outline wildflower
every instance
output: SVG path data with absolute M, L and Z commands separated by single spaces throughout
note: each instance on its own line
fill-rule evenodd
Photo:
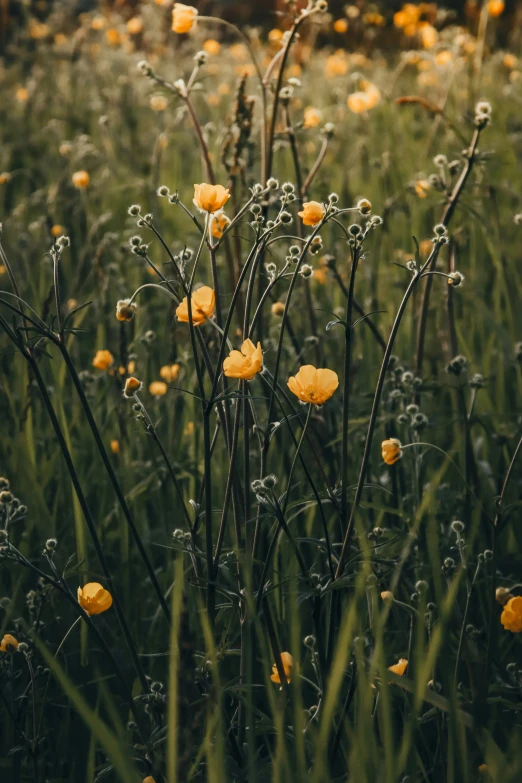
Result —
M 95 355 L 92 362 L 93 366 L 97 369 L 106 370 L 110 368 L 114 362 L 113 356 L 109 350 L 98 350 Z
M 78 602 L 88 615 L 92 615 L 99 614 L 109 609 L 112 604 L 112 597 L 109 591 L 104 589 L 100 583 L 93 582 L 87 584 L 82 588 L 78 586 Z
M 364 14 L 363 19 L 364 23 L 368 25 L 379 26 L 384 26 L 386 22 L 385 18 L 379 13 L 374 13 L 370 12 Z
M 156 782 L 153 776 L 150 775 L 143 779 L 143 783 L 156 783 Z
M 283 31 L 277 28 L 273 28 L 275 29 L 270 30 L 268 34 L 268 39 L 269 43 L 274 44 L 278 44 L 282 42 L 283 36 Z
M 187 33 L 194 29 L 198 12 L 196 8 L 179 3 L 175 3 L 172 13 L 172 30 L 178 34 Z
M 516 633 L 522 632 L 522 596 L 516 596 L 509 599 L 505 605 L 500 619 L 504 629 Z
M 218 55 L 221 49 L 221 44 L 217 40 L 211 39 L 207 39 L 203 44 L 203 49 L 207 54 L 212 55 Z
M 91 28 L 98 31 L 104 28 L 106 23 L 106 21 L 104 17 L 100 15 L 98 15 L 93 18 L 91 22 Z
M 123 393 L 126 398 L 132 398 L 137 392 L 141 390 L 143 384 L 136 378 L 131 376 L 126 379 Z
M 290 682 L 290 676 L 292 671 L 293 663 L 293 658 L 291 654 L 287 652 L 281 652 L 281 660 L 283 667 L 284 672 L 287 682 Z M 281 680 L 279 674 L 276 664 L 274 663 L 272 667 L 271 681 L 280 684 Z
M 366 216 L 370 214 L 372 207 L 371 202 L 365 198 L 361 198 L 357 204 L 357 208 L 362 215 Z
M 324 205 L 316 201 L 303 202 L 303 210 L 297 214 L 302 218 L 304 226 L 316 226 L 324 218 L 325 210 Z
M 335 76 L 342 76 L 346 74 L 348 70 L 348 62 L 344 50 L 340 49 L 327 57 L 325 65 L 325 74 L 326 78 L 331 78 Z
M 274 303 L 273 303 L 271 307 L 271 311 L 273 315 L 282 316 L 284 312 L 285 308 L 285 304 L 282 302 L 278 301 Z
M 214 238 L 219 239 L 222 237 L 224 231 L 231 221 L 222 211 L 218 211 L 220 212 L 215 213 L 211 225 L 211 233 Z
M 16 91 L 15 93 L 15 97 L 18 102 L 23 104 L 27 102 L 29 98 L 29 93 L 27 89 L 23 87 L 19 87 Z
M 163 111 L 167 108 L 168 104 L 167 98 L 162 95 L 153 95 L 150 99 L 150 108 L 154 111 L 159 112 Z
M 111 28 L 106 31 L 106 39 L 109 45 L 116 46 L 122 43 L 122 37 L 119 31 L 115 28 Z
M 192 320 L 194 326 L 202 325 L 207 319 L 213 316 L 215 308 L 215 291 L 211 288 L 207 286 L 203 286 L 192 293 L 191 302 Z M 177 308 L 176 313 L 179 321 L 187 323 L 189 322 L 188 306 L 187 297 L 185 297 Z
M 194 185 L 194 197 L 193 202 L 201 211 L 206 212 L 213 213 L 222 209 L 227 202 L 230 196 L 230 190 L 221 185 L 213 185 L 204 183 Z
M 454 287 L 460 286 L 464 280 L 464 276 L 457 271 L 448 274 L 448 285 L 452 285 Z
M 504 67 L 512 71 L 518 65 L 518 60 L 516 56 L 510 53 L 506 53 L 503 60 Z
M 402 456 L 401 444 L 399 440 L 395 438 L 391 438 L 383 441 L 381 445 L 382 451 L 382 457 L 385 463 L 389 465 L 395 464 Z
M 193 421 L 189 421 L 185 427 L 183 433 L 185 436 L 189 436 L 193 434 L 194 432 L 194 423 Z
M 64 234 L 65 230 L 63 226 L 59 224 L 56 224 L 51 227 L 51 235 L 54 237 L 58 237 Z
M 127 25 L 127 30 L 129 34 L 134 35 L 138 34 L 142 31 L 143 27 L 143 21 L 139 16 L 135 16 L 128 20 Z
M 170 383 L 177 379 L 181 368 L 179 364 L 176 363 L 171 365 L 166 365 L 161 368 L 159 373 L 161 378 L 162 378 L 168 383 Z
M 379 103 L 381 95 L 379 89 L 374 85 L 366 81 L 364 90 L 357 91 L 349 95 L 347 101 L 348 108 L 354 113 L 363 113 L 373 108 Z
M 18 649 L 19 645 L 18 641 L 15 637 L 10 634 L 5 634 L 2 639 L 0 643 L 0 651 L 9 653 L 13 652 Z
M 8 172 L 4 172 L 0 173 L 0 184 L 4 184 L 8 183 L 11 179 L 11 174 Z
M 121 322 L 130 321 L 134 318 L 137 307 L 136 303 L 130 303 L 130 299 L 125 299 L 117 301 L 116 312 L 116 316 L 117 320 Z
M 342 19 L 338 19 L 334 22 L 333 27 L 334 31 L 341 34 L 347 32 L 349 25 L 348 21 L 345 19 L 340 18 Z
M 259 341 L 256 347 L 251 340 L 247 339 L 243 343 L 240 351 L 233 349 L 223 363 L 223 368 L 225 376 L 232 378 L 237 378 L 245 380 L 252 380 L 256 374 L 262 370 L 263 364 L 263 359 L 261 345 Z
M 400 675 L 398 676 L 403 676 L 405 672 L 408 665 L 408 660 L 401 657 L 397 663 L 388 667 L 388 670 L 395 674 Z
M 303 402 L 318 405 L 324 404 L 333 394 L 338 387 L 339 383 L 338 377 L 336 373 L 329 369 L 317 369 L 311 365 L 303 365 L 296 375 L 289 378 L 287 385 L 291 392 L 297 396 Z
M 505 6 L 505 2 L 502 0 L 490 0 L 487 4 L 488 14 L 493 17 L 498 17 L 503 13 Z
M 419 179 L 414 184 L 414 188 L 416 195 L 420 198 L 426 198 L 426 196 L 431 187 L 429 180 L 425 179 Z
M 149 386 L 149 391 L 151 395 L 156 396 L 161 396 L 165 395 L 168 389 L 167 384 L 162 381 L 153 381 Z
M 114 454 L 118 454 L 120 450 L 120 444 L 118 440 L 114 439 L 110 441 L 110 445 L 111 451 Z
M 72 176 L 72 182 L 75 188 L 81 190 L 86 189 L 89 185 L 90 181 L 90 177 L 87 171 L 82 170 L 75 172 Z
M 310 106 L 304 109 L 304 117 L 303 128 L 308 129 L 316 127 L 320 124 L 322 119 L 322 115 L 320 111 Z
M 392 592 L 388 590 L 387 590 L 380 592 L 380 596 L 384 603 L 388 605 L 392 604 L 394 600 L 394 596 Z
M 511 593 L 507 588 L 503 587 L 499 587 L 496 589 L 495 596 L 496 600 L 504 607 L 511 598 Z

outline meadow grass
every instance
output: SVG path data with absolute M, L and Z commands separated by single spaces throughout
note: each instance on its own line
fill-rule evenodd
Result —
M 321 0 L 266 21 L 273 29 L 238 28 L 218 18 L 179 16 L 189 34 L 173 32 L 171 3 L 142 3 L 138 12 L 105 6 L 75 19 L 60 5 L 43 21 L 25 7 L 5 46 L 0 85 L 0 412 L 1 611 L 0 615 L 1 781 L 300 782 L 398 783 L 521 780 L 522 638 L 520 475 L 522 362 L 519 251 L 522 69 L 516 51 L 499 49 L 499 3 L 470 9 L 467 28 L 431 3 L 393 13 L 347 6 L 346 17 L 331 17 Z M 298 374 L 309 365 L 336 373 L 324 376 Z

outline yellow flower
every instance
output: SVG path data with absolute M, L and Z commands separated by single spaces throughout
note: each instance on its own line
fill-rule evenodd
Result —
M 380 593 L 380 596 L 384 603 L 389 605 L 389 604 L 393 603 L 394 599 L 394 597 L 393 592 L 389 591 L 390 590 L 385 590 Z
M 434 60 L 435 58 L 435 63 L 439 66 L 444 66 L 452 61 L 452 53 L 448 50 L 442 50 L 436 54 Z
M 58 46 L 62 46 L 66 44 L 68 40 L 66 35 L 62 33 L 56 33 L 54 37 L 54 43 Z
M 106 21 L 104 17 L 99 15 L 93 18 L 91 22 L 91 28 L 98 31 L 103 29 L 106 25 Z
M 5 634 L 2 639 L 0 643 L 0 652 L 14 652 L 18 648 L 19 644 L 18 640 L 10 634 Z
M 501 617 L 501 623 L 506 631 L 508 630 L 514 633 L 518 633 L 522 632 L 522 596 L 516 596 L 509 599 L 504 607 Z
M 432 25 L 427 22 L 421 24 L 420 30 L 421 40 L 424 48 L 428 49 L 432 47 L 436 42 L 438 38 L 438 34 L 436 29 Z
M 120 444 L 118 440 L 114 439 L 110 441 L 110 447 L 113 454 L 118 454 L 120 450 Z
M 275 29 L 270 30 L 268 34 L 268 41 L 272 44 L 279 44 L 282 40 L 284 34 L 283 31 L 277 28 L 273 28 Z
M 126 398 L 130 398 L 139 391 L 140 391 L 142 387 L 142 383 L 136 377 L 131 376 L 126 379 L 123 393 Z
M 172 13 L 172 30 L 175 32 L 180 34 L 190 32 L 195 26 L 198 13 L 196 8 L 179 3 L 175 3 Z
M 165 395 L 168 389 L 167 384 L 162 381 L 153 381 L 149 386 L 149 392 L 154 396 L 161 396 Z
M 221 238 L 225 229 L 231 222 L 229 218 L 222 211 L 218 211 L 220 212 L 215 213 L 211 225 L 211 232 L 213 237 L 219 239 Z
M 306 129 L 313 128 L 319 125 L 322 119 L 322 115 L 320 111 L 313 107 L 310 106 L 304 109 L 304 118 L 303 127 Z
M 93 582 L 87 584 L 82 588 L 78 586 L 78 602 L 88 615 L 92 615 L 99 614 L 107 610 L 111 607 L 113 599 L 109 591 L 104 589 L 100 583 Z
M 98 350 L 93 360 L 92 364 L 96 369 L 105 370 L 109 369 L 112 365 L 114 361 L 113 356 L 109 350 Z
M 287 385 L 291 392 L 295 395 L 303 402 L 318 405 L 324 404 L 333 394 L 338 387 L 339 383 L 337 374 L 333 371 L 328 369 L 317 369 L 311 365 L 303 365 L 296 375 L 289 378 Z
M 218 85 L 218 94 L 224 96 L 224 95 L 228 95 L 230 92 L 230 86 L 227 82 L 223 82 Z
M 291 675 L 293 664 L 293 658 L 291 654 L 287 652 L 281 652 L 281 660 L 283 667 L 284 672 L 287 682 L 291 682 Z M 271 681 L 280 684 L 281 680 L 279 674 L 276 664 L 274 663 L 272 667 Z
M 493 17 L 498 17 L 503 13 L 505 6 L 504 0 L 488 0 L 487 7 L 489 15 Z
M 194 196 L 193 203 L 202 211 L 212 213 L 216 212 L 223 208 L 230 196 L 229 190 L 220 185 L 213 185 L 204 183 L 194 185 Z
M 129 303 L 128 299 L 123 300 L 118 300 L 116 308 L 116 316 L 117 320 L 121 322 L 130 321 L 134 318 L 137 307 L 136 303 Z
M 65 230 L 63 226 L 59 224 L 56 224 L 52 226 L 51 231 L 51 235 L 54 237 L 58 237 L 64 234 Z
M 195 291 L 192 295 L 191 300 L 191 308 L 193 325 L 196 326 L 202 325 L 207 319 L 213 316 L 215 308 L 215 291 L 211 288 L 207 286 L 203 286 Z M 177 308 L 176 313 L 179 321 L 189 323 L 188 306 L 187 296 L 185 297 Z
M 363 17 L 364 23 L 368 25 L 381 26 L 385 25 L 386 21 L 384 17 L 379 13 L 365 13 Z
M 282 316 L 284 312 L 285 308 L 285 304 L 282 302 L 278 301 L 274 303 L 273 303 L 271 307 L 271 311 L 273 315 Z
M 20 103 L 25 103 L 28 101 L 29 97 L 29 93 L 27 89 L 23 87 L 21 87 L 16 90 L 15 95 L 16 100 Z
M 518 60 L 516 56 L 510 53 L 506 53 L 503 60 L 503 63 L 506 68 L 511 70 L 515 68 L 516 68 L 517 64 L 518 64 Z
M 382 457 L 385 463 L 389 465 L 395 464 L 402 456 L 401 444 L 399 440 L 395 438 L 391 438 L 383 441 L 381 445 L 382 451 Z
M 149 775 L 143 779 L 143 783 L 156 783 L 155 778 L 154 780 L 153 776 Z
M 162 378 L 168 383 L 172 382 L 178 378 L 181 368 L 179 364 L 176 363 L 171 365 L 166 365 L 161 368 L 159 373 L 161 378 Z
M 127 32 L 133 35 L 138 34 L 142 31 L 143 27 L 143 21 L 139 16 L 135 16 L 128 20 L 127 25 Z
M 388 667 L 388 670 L 400 676 L 403 676 L 405 672 L 408 665 L 407 659 L 400 658 L 397 663 Z
M 348 96 L 347 103 L 349 109 L 355 113 L 362 113 L 371 109 L 379 103 L 381 95 L 379 89 L 374 85 L 365 81 L 363 90 L 354 92 Z
M 109 44 L 114 46 L 121 45 L 122 37 L 119 31 L 115 28 L 111 28 L 106 31 L 106 39 Z
M 431 188 L 430 182 L 426 178 L 421 180 L 417 180 L 414 185 L 414 189 L 416 194 L 419 198 L 426 198 L 427 193 Z
M 348 62 L 344 50 L 337 50 L 335 53 L 327 57 L 325 65 L 325 75 L 327 78 L 331 78 L 335 76 L 342 76 L 346 74 L 348 70 Z
M 0 184 L 5 184 L 10 181 L 12 175 L 8 172 L 3 172 L 1 173 L 0 174 Z
M 89 185 L 90 181 L 90 177 L 87 171 L 82 170 L 75 172 L 72 176 L 72 181 L 75 188 L 80 189 L 86 189 Z
M 333 27 L 334 31 L 341 34 L 347 32 L 349 25 L 347 20 L 342 18 L 338 19 L 334 22 Z
M 233 349 L 223 363 L 223 368 L 225 376 L 232 378 L 237 378 L 247 380 L 252 380 L 255 375 L 262 370 L 263 360 L 261 345 L 259 341 L 256 347 L 251 340 L 247 339 L 243 343 L 240 351 Z
M 167 108 L 168 102 L 166 97 L 162 95 L 153 95 L 150 99 L 150 106 L 153 111 L 159 112 L 163 111 Z
M 194 432 L 194 423 L 193 421 L 189 421 L 185 427 L 183 433 L 185 436 L 189 436 L 193 434 Z
M 325 210 L 324 205 L 316 201 L 303 202 L 303 210 L 297 214 L 302 218 L 304 226 L 316 226 L 323 218 L 325 214 Z
M 204 51 L 211 55 L 218 55 L 221 49 L 221 44 L 217 40 L 213 39 L 209 39 L 204 42 L 202 47 Z
M 317 280 L 321 285 L 325 285 L 328 279 L 328 268 L 325 266 L 323 266 L 313 271 L 313 276 L 314 280 Z

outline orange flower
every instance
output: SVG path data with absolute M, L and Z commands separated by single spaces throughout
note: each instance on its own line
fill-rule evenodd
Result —
M 65 230 L 63 226 L 59 224 L 56 224 L 52 226 L 51 231 L 51 235 L 54 237 L 58 237 L 64 234 Z
M 18 648 L 19 644 L 18 640 L 10 634 L 5 634 L 2 639 L 0 643 L 0 652 L 14 652 Z
M 210 55 L 218 55 L 221 49 L 221 45 L 218 40 L 212 39 L 207 39 L 203 44 L 203 50 Z
M 255 375 L 262 370 L 263 360 L 261 345 L 259 341 L 256 347 L 251 340 L 247 339 L 243 343 L 240 351 L 233 349 L 223 363 L 223 368 L 225 376 L 232 378 L 237 378 L 247 380 L 252 380 Z
M 126 379 L 123 395 L 127 398 L 132 398 L 134 394 L 141 390 L 143 384 L 136 378 L 131 376 Z
M 194 197 L 193 202 L 201 211 L 206 212 L 213 213 L 222 209 L 230 197 L 230 191 L 221 185 L 214 185 L 203 183 L 194 185 Z
M 168 388 L 166 383 L 162 381 L 153 381 L 149 386 L 149 392 L 154 396 L 162 396 L 166 394 Z
M 334 31 L 341 34 L 347 32 L 349 25 L 347 20 L 342 18 L 338 19 L 334 22 L 333 27 Z
M 281 42 L 284 34 L 283 31 L 277 28 L 273 28 L 275 29 L 270 30 L 268 34 L 268 41 L 272 44 L 277 44 Z
M 113 356 L 109 350 L 98 350 L 96 353 L 92 363 L 96 369 L 105 370 L 109 369 L 112 365 L 114 361 Z
M 3 172 L 1 173 L 0 174 L 0 184 L 5 184 L 11 180 L 11 174 L 8 172 Z
M 397 663 L 388 667 L 388 670 L 400 676 L 403 676 L 407 668 L 408 664 L 408 660 L 401 657 Z
M 195 27 L 198 12 L 196 8 L 179 3 L 175 3 L 172 13 L 172 30 L 178 34 L 187 33 Z
M 324 205 L 316 201 L 303 202 L 303 210 L 297 214 L 302 218 L 304 226 L 315 226 L 324 218 L 325 212 Z
M 438 36 L 437 30 L 433 26 L 427 22 L 421 24 L 420 32 L 422 43 L 424 48 L 428 49 L 432 47 L 437 42 Z
M 285 308 L 285 304 L 282 302 L 278 301 L 274 303 L 273 303 L 271 307 L 271 311 L 273 315 L 275 315 L 279 316 L 283 315 Z
M 106 39 L 109 44 L 114 46 L 121 45 L 122 37 L 119 31 L 115 28 L 111 28 L 106 31 Z
M 91 28 L 98 31 L 104 28 L 106 24 L 106 21 L 104 17 L 98 15 L 93 18 L 91 22 Z
M 500 619 L 504 629 L 516 633 L 522 632 L 522 596 L 516 596 L 509 599 L 505 605 Z
M 166 97 L 162 95 L 153 95 L 150 99 L 150 106 L 153 111 L 159 112 L 163 111 L 167 108 L 168 102 Z
M 388 605 L 392 604 L 394 600 L 394 593 L 388 590 L 387 590 L 380 592 L 380 596 L 384 603 Z
M 347 103 L 349 109 L 355 113 L 363 113 L 373 108 L 379 103 L 381 95 L 379 89 L 374 85 L 365 81 L 363 90 L 354 92 L 348 96 Z
M 127 32 L 133 35 L 138 34 L 142 31 L 143 27 L 143 21 L 139 16 L 135 16 L 128 20 L 127 25 Z
M 427 193 L 431 188 L 430 182 L 426 179 L 421 180 L 417 180 L 414 185 L 416 195 L 420 198 L 426 198 Z
M 118 300 L 116 308 L 116 316 L 117 320 L 121 322 L 130 321 L 134 318 L 137 307 L 136 303 L 129 303 L 128 299 L 123 300 Z
M 402 456 L 401 444 L 399 440 L 395 438 L 391 438 L 383 441 L 381 445 L 382 451 L 382 457 L 385 463 L 389 465 L 395 464 Z
M 488 0 L 487 7 L 489 15 L 493 17 L 498 17 L 503 13 L 505 6 L 505 2 L 502 0 Z
M 120 450 L 120 445 L 118 439 L 114 439 L 110 441 L 110 445 L 112 453 L 114 454 L 118 454 Z
M 171 365 L 166 365 L 161 368 L 159 373 L 161 378 L 162 378 L 168 383 L 170 383 L 177 379 L 181 368 L 180 365 L 175 363 Z
M 27 102 L 29 97 L 29 93 L 27 89 L 22 87 L 21 87 L 16 90 L 15 94 L 16 100 L 20 103 L 25 103 Z
M 344 50 L 337 50 L 335 53 L 327 57 L 325 65 L 325 75 L 327 78 L 331 78 L 335 76 L 342 76 L 346 74 L 348 70 L 348 62 Z
M 518 60 L 516 56 L 510 53 L 506 53 L 503 59 L 503 63 L 506 68 L 511 70 L 515 68 L 516 68 L 517 64 L 518 64 Z
M 88 583 L 82 588 L 78 586 L 78 602 L 88 615 L 93 615 L 102 613 L 110 608 L 113 600 L 110 592 L 104 589 L 101 584 L 95 582 Z
M 191 302 L 192 320 L 194 326 L 202 325 L 209 318 L 213 316 L 215 308 L 215 293 L 213 289 L 207 286 L 203 286 L 192 293 Z M 176 313 L 179 321 L 189 323 L 188 306 L 187 296 L 185 297 L 177 308 Z
M 143 783 L 156 783 L 156 782 L 152 775 L 151 777 L 150 775 L 143 779 Z
M 304 109 L 304 118 L 303 127 L 306 129 L 313 128 L 317 126 L 321 123 L 322 117 L 321 112 L 313 107 L 310 106 Z
M 296 375 L 289 378 L 287 385 L 291 392 L 295 395 L 303 402 L 318 405 L 324 404 L 333 394 L 338 387 L 339 383 L 337 374 L 333 371 L 328 369 L 317 369 L 311 365 L 303 365 Z
M 87 171 L 82 170 L 75 172 L 72 176 L 72 182 L 75 188 L 80 190 L 85 189 L 89 186 L 90 181 L 90 177 Z
M 293 658 L 291 654 L 287 652 L 281 652 L 281 660 L 283 667 L 284 672 L 287 682 L 291 681 L 290 675 L 291 675 L 293 664 Z M 271 681 L 280 684 L 281 680 L 279 674 L 276 664 L 274 663 L 272 667 Z
M 213 237 L 217 239 L 221 238 L 225 229 L 231 222 L 229 218 L 222 211 L 218 211 L 220 212 L 215 213 L 211 225 L 211 232 Z

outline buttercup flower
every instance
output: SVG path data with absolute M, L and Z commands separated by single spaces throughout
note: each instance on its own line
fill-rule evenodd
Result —
M 225 376 L 232 378 L 237 378 L 247 380 L 252 380 L 255 375 L 262 369 L 263 363 L 262 351 L 260 342 L 255 346 L 251 340 L 247 339 L 243 343 L 240 351 L 234 349 L 223 362 L 223 368 Z
M 10 634 L 5 634 L 2 639 L 0 643 L 0 652 L 14 652 L 18 648 L 19 644 L 18 640 Z
M 230 197 L 230 191 L 221 185 L 214 185 L 203 183 L 194 185 L 194 197 L 193 202 L 201 211 L 205 212 L 214 213 L 222 209 Z
M 338 377 L 336 373 L 329 369 L 317 369 L 311 365 L 303 365 L 296 375 L 289 378 L 287 385 L 291 392 L 295 395 L 303 402 L 318 405 L 324 404 L 333 394 L 338 387 L 339 383 Z
M 22 104 L 27 102 L 29 98 L 29 93 L 27 89 L 23 87 L 19 87 L 15 92 L 15 96 L 17 101 Z
M 198 12 L 196 8 L 179 3 L 175 3 L 172 13 L 172 30 L 179 34 L 190 32 L 196 25 L 196 19 Z
M 65 230 L 63 226 L 59 224 L 56 224 L 51 227 L 51 235 L 54 237 L 58 237 L 64 234 Z
M 161 95 L 153 95 L 150 99 L 150 106 L 153 111 L 159 112 L 163 111 L 167 108 L 168 102 L 165 96 Z
M 522 596 L 516 596 L 509 599 L 505 605 L 500 619 L 504 629 L 516 633 L 522 632 Z
M 106 611 L 111 607 L 113 599 L 109 591 L 103 588 L 101 584 L 93 582 L 86 584 L 83 588 L 79 587 L 77 595 L 80 606 L 85 610 L 87 614 L 92 615 L 99 614 Z
M 218 211 L 220 212 L 215 213 L 211 225 L 211 233 L 214 238 L 219 239 L 221 238 L 225 229 L 231 222 L 229 218 L 222 211 Z
M 496 17 L 500 16 L 503 12 L 505 7 L 505 2 L 502 0 L 489 0 L 487 6 L 488 12 L 490 16 Z
M 115 28 L 111 28 L 106 31 L 106 38 L 108 43 L 115 46 L 119 45 L 122 41 L 122 37 L 119 31 Z
M 285 304 L 282 302 L 278 301 L 274 303 L 273 303 L 271 307 L 271 311 L 273 315 L 275 315 L 279 316 L 283 315 L 285 308 Z
M 11 174 L 8 172 L 3 172 L 1 173 L 0 174 L 0 184 L 5 184 L 11 180 Z
M 138 392 L 142 388 L 142 384 L 136 377 L 130 376 L 132 377 L 127 378 L 125 383 L 123 395 L 127 398 L 132 398 L 134 394 Z
M 376 86 L 368 82 L 363 82 L 363 90 L 355 92 L 348 96 L 347 103 L 349 109 L 355 113 L 363 113 L 370 110 L 380 102 L 380 91 Z
M 120 450 L 120 445 L 118 440 L 114 439 L 110 441 L 111 452 L 114 454 L 118 454 Z
M 221 44 L 217 40 L 213 39 L 209 39 L 204 42 L 202 47 L 204 51 L 211 55 L 218 55 L 221 49 Z
M 114 358 L 110 351 L 105 349 L 106 350 L 98 350 L 96 353 L 92 363 L 96 369 L 105 370 L 109 369 L 112 365 L 114 361 Z
M 388 670 L 400 676 L 403 676 L 405 672 L 408 665 L 408 660 L 401 657 L 397 663 L 388 667 Z
M 382 451 L 382 457 L 385 463 L 389 465 L 395 464 L 402 456 L 401 444 L 399 440 L 395 438 L 391 438 L 383 441 L 381 445 Z
M 178 377 L 181 368 L 179 364 L 176 363 L 171 365 L 166 365 L 161 368 L 159 373 L 161 378 L 168 383 L 175 381 Z
M 143 779 L 143 783 L 156 783 L 156 782 L 152 775 L 151 777 L 150 775 Z
M 118 300 L 116 308 L 116 317 L 118 321 L 123 322 L 132 320 L 135 314 L 137 307 L 135 303 L 130 304 L 128 299 L 124 300 Z
M 394 599 L 394 596 L 392 592 L 388 590 L 386 590 L 381 592 L 380 596 L 384 603 L 389 604 L 393 603 Z
M 162 396 L 166 394 L 168 388 L 166 383 L 162 381 L 153 381 L 149 386 L 149 392 L 154 396 Z
M 287 682 L 290 682 L 290 677 L 293 665 L 293 658 L 291 654 L 287 652 L 281 652 L 281 659 L 284 672 Z M 272 667 L 271 681 L 280 684 L 281 680 L 275 662 Z
M 138 34 L 142 31 L 143 27 L 143 21 L 139 16 L 135 16 L 128 20 L 127 25 L 127 31 L 131 34 Z
M 347 20 L 342 18 L 341 18 L 339 19 L 338 19 L 334 22 L 333 27 L 334 31 L 338 33 L 344 33 L 348 30 L 349 24 Z
M 323 218 L 325 214 L 325 209 L 323 204 L 315 201 L 303 202 L 303 210 L 297 214 L 302 218 L 304 226 L 316 226 Z
M 207 319 L 213 316 L 215 308 L 215 293 L 213 289 L 207 286 L 203 286 L 192 293 L 191 302 L 192 319 L 194 326 L 202 325 Z M 176 313 L 178 320 L 182 322 L 189 323 L 188 305 L 187 297 L 185 297 L 177 308 Z
M 90 181 L 90 177 L 87 171 L 83 170 L 75 172 L 72 176 L 72 180 L 74 187 L 81 190 L 86 189 L 89 185 Z
M 320 111 L 313 107 L 310 106 L 304 109 L 304 118 L 303 127 L 306 129 L 314 128 L 320 124 L 322 119 L 322 115 Z

